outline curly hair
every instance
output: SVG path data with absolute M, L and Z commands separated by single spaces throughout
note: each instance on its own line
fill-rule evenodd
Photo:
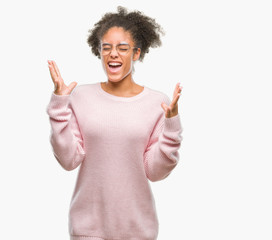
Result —
M 89 34 L 87 40 L 88 45 L 91 47 L 92 53 L 100 59 L 101 57 L 99 52 L 100 44 L 101 39 L 108 30 L 112 27 L 122 27 L 125 31 L 129 31 L 137 47 L 141 49 L 139 61 L 143 61 L 145 54 L 149 52 L 149 48 L 152 47 L 153 48 L 161 46 L 161 42 L 160 35 L 165 35 L 164 31 L 160 25 L 156 23 L 155 19 L 149 17 L 145 15 L 141 12 L 136 10 L 132 12 L 128 13 L 127 9 L 119 5 L 117 8 L 118 13 L 107 13 L 95 24 L 93 29 L 88 30 Z

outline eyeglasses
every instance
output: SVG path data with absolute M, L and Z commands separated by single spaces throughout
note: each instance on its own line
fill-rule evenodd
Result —
M 136 47 L 131 47 L 129 46 L 131 45 L 122 43 L 117 45 L 116 44 L 115 48 L 118 53 L 118 54 L 122 55 L 126 55 L 129 51 L 131 48 L 133 49 L 137 49 Z M 101 45 L 100 52 L 103 56 L 110 54 L 113 48 L 113 45 L 111 44 L 105 43 Z

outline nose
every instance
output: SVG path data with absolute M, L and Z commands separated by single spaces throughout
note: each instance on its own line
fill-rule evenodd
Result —
M 113 47 L 110 53 L 110 56 L 113 57 L 118 57 L 118 53 L 116 48 Z

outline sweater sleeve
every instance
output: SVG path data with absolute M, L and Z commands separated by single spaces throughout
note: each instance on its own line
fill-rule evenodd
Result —
M 50 101 L 47 107 L 46 111 L 49 116 L 50 123 L 51 127 L 50 142 L 52 147 L 53 153 L 55 157 L 59 163 L 65 170 L 69 171 L 74 169 L 84 160 L 85 154 L 83 145 L 83 141 L 76 117 L 70 103 L 70 95 L 57 95 L 52 93 Z
M 147 147 L 144 154 L 144 165 L 147 176 L 149 180 L 153 182 L 162 180 L 166 178 L 176 166 L 179 160 L 179 153 L 178 151 L 180 147 L 182 139 L 182 135 L 181 134 L 183 130 L 181 124 L 180 119 L 180 115 L 178 114 L 175 116 L 170 118 L 166 118 L 164 111 L 160 117 L 155 126 L 152 133 Z M 165 103 L 170 104 L 169 98 Z

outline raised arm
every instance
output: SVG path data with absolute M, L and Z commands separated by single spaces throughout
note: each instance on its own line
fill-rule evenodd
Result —
M 167 177 L 171 172 L 177 164 L 179 160 L 179 153 L 178 151 L 180 147 L 182 139 L 182 135 L 181 134 L 183 130 L 181 124 L 180 120 L 180 116 L 178 112 L 177 102 L 179 98 L 181 89 L 177 83 L 174 93 L 172 103 L 168 97 L 167 97 L 161 105 L 164 110 L 156 123 L 152 133 L 147 147 L 144 154 L 144 164 L 146 175 L 150 181 L 155 182 L 163 179 Z
M 67 87 L 64 83 L 61 77 L 58 69 L 54 61 L 48 62 L 51 76 L 53 81 L 55 85 L 55 91 L 52 93 L 50 101 L 47 107 L 46 111 L 49 116 L 51 127 L 50 142 L 53 149 L 54 156 L 65 170 L 73 170 L 84 160 L 85 154 L 83 140 L 78 123 L 70 102 L 71 98 L 71 91 L 75 88 L 76 84 L 75 82 Z

